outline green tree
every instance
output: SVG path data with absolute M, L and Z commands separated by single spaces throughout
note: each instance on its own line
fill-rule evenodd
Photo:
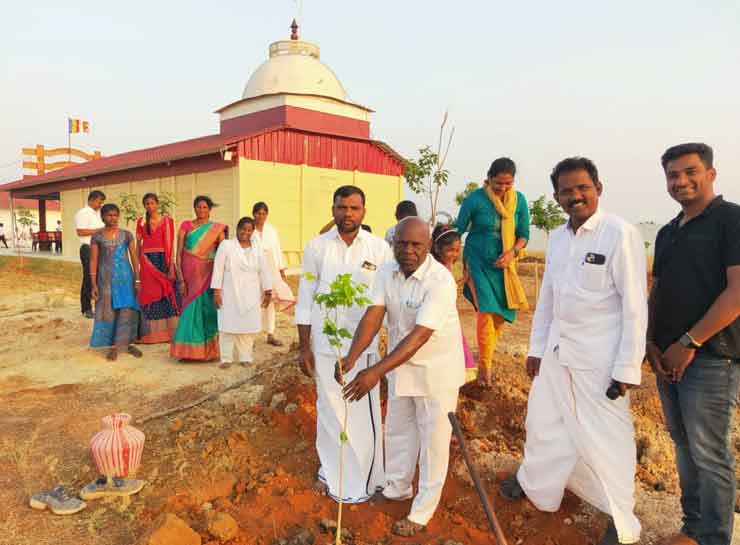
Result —
M 480 187 L 477 183 L 473 182 L 469 182 L 466 186 L 464 190 L 461 192 L 456 193 L 455 197 L 455 201 L 458 206 L 461 206 L 465 198 Z
M 121 216 L 126 225 L 134 224 L 138 218 L 144 216 L 145 210 L 141 201 L 142 197 L 137 194 L 132 193 L 128 194 L 121 194 L 118 204 L 121 211 Z M 162 214 L 172 215 L 176 206 L 176 199 L 174 194 L 170 192 L 163 192 L 157 194 L 159 201 L 159 209 Z
M 16 222 L 24 227 L 29 229 L 33 226 L 37 224 L 35 217 L 32 211 L 28 209 L 23 207 L 19 207 L 15 214 L 16 218 Z
M 324 315 L 322 333 L 327 337 L 336 357 L 336 369 L 341 384 L 344 384 L 344 377 L 340 363 L 342 355 L 342 349 L 345 343 L 352 340 L 352 335 L 347 329 L 338 327 L 340 309 L 347 309 L 353 306 L 362 308 L 370 304 L 371 300 L 366 295 L 368 288 L 366 284 L 353 282 L 351 274 L 341 274 L 330 284 L 328 293 L 318 293 L 314 295 L 314 301 L 319 307 Z M 339 503 L 337 519 L 337 528 L 335 536 L 335 545 L 341 545 L 343 480 L 344 465 L 343 460 L 343 446 L 347 440 L 348 418 L 348 401 L 344 399 L 344 414 L 342 428 L 339 439 Z M 305 278 L 309 281 L 315 281 L 316 277 L 310 273 L 306 273 Z
M 539 229 L 543 230 L 548 238 L 550 232 L 567 221 L 567 218 L 558 204 L 553 201 L 546 199 L 544 194 L 537 199 L 531 202 L 529 211 L 530 215 L 530 223 Z
M 404 175 L 408 186 L 414 193 L 425 196 L 429 199 L 431 218 L 429 223 L 433 225 L 436 220 L 439 195 L 441 188 L 447 185 L 449 173 L 444 167 L 454 133 L 454 126 L 450 131 L 444 153 L 442 149 L 446 122 L 449 114 L 445 113 L 440 129 L 437 152 L 433 151 L 430 146 L 425 146 L 419 149 L 419 156 L 417 160 L 409 159 L 404 161 Z

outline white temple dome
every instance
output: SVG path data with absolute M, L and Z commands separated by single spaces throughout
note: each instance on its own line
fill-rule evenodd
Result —
M 343 101 L 346 101 L 346 91 L 332 70 L 320 61 L 320 48 L 314 44 L 294 39 L 271 43 L 269 50 L 269 59 L 260 65 L 251 76 L 246 85 L 242 97 L 244 99 L 279 93 L 314 95 L 329 97 Z

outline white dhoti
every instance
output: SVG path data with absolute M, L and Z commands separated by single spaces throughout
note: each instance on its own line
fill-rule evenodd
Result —
M 376 385 L 362 400 L 348 403 L 347 440 L 344 444 L 342 454 L 344 466 L 343 475 L 342 501 L 346 503 L 357 503 L 367 501 L 384 484 L 385 478 L 383 459 L 381 410 L 380 405 L 380 389 Z M 317 432 L 316 445 L 321 465 L 318 475 L 319 480 L 328 486 L 330 497 L 339 500 L 339 448 L 345 408 L 342 389 L 334 377 L 336 356 L 315 353 L 317 396 Z M 348 383 L 361 371 L 374 364 L 378 358 L 374 355 L 363 354 L 349 373 L 345 374 L 345 379 Z
M 262 329 L 268 333 L 268 335 L 274 335 L 276 326 L 276 310 L 274 302 L 270 302 L 270 304 L 266 307 L 261 309 L 261 317 Z
M 633 424 L 629 406 L 629 394 L 616 400 L 607 399 L 605 393 L 611 381 L 607 371 L 572 369 L 561 365 L 555 353 L 549 352 L 542 359 L 539 374 L 534 380 L 529 396 L 526 423 L 526 439 L 523 462 L 517 473 L 517 479 L 527 496 L 539 510 L 555 512 L 560 506 L 566 487 L 595 507 L 612 516 L 620 543 L 636 543 L 639 539 L 641 526 L 634 514 L 634 505 L 636 453 Z
M 413 497 L 413 487 L 412 483 L 418 458 L 419 468 L 419 488 L 408 516 L 408 520 L 425 526 L 434 514 L 440 500 L 443 486 L 447 476 L 452 428 L 447 413 L 456 411 L 458 388 L 430 396 L 397 396 L 389 393 L 386 421 L 386 474 L 387 482 L 383 493 L 386 498 L 397 500 Z

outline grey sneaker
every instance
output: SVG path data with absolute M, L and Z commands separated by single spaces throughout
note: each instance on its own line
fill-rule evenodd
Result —
M 86 503 L 80 499 L 69 496 L 64 487 L 59 486 L 49 491 L 44 491 L 33 495 L 30 499 L 29 503 L 32 508 L 42 510 L 49 508 L 54 514 L 61 515 L 68 515 L 73 514 L 85 509 Z
M 83 487 L 80 493 L 80 497 L 85 500 L 89 500 L 101 498 L 107 496 L 129 496 L 137 493 L 143 488 L 146 483 L 145 481 L 136 479 L 124 479 L 114 478 L 109 481 L 103 476 Z

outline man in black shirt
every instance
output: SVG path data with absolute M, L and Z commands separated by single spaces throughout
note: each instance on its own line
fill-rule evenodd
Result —
M 683 523 L 682 533 L 703 545 L 729 545 L 732 540 L 735 494 L 734 456 L 729 441 L 740 378 L 740 207 L 714 194 L 713 150 L 705 144 L 682 144 L 668 149 L 661 158 L 670 196 L 680 204 L 682 210 L 677 217 L 659 231 L 656 239 L 646 352 L 655 373 L 668 429 L 675 444 L 676 460 L 682 493 Z

